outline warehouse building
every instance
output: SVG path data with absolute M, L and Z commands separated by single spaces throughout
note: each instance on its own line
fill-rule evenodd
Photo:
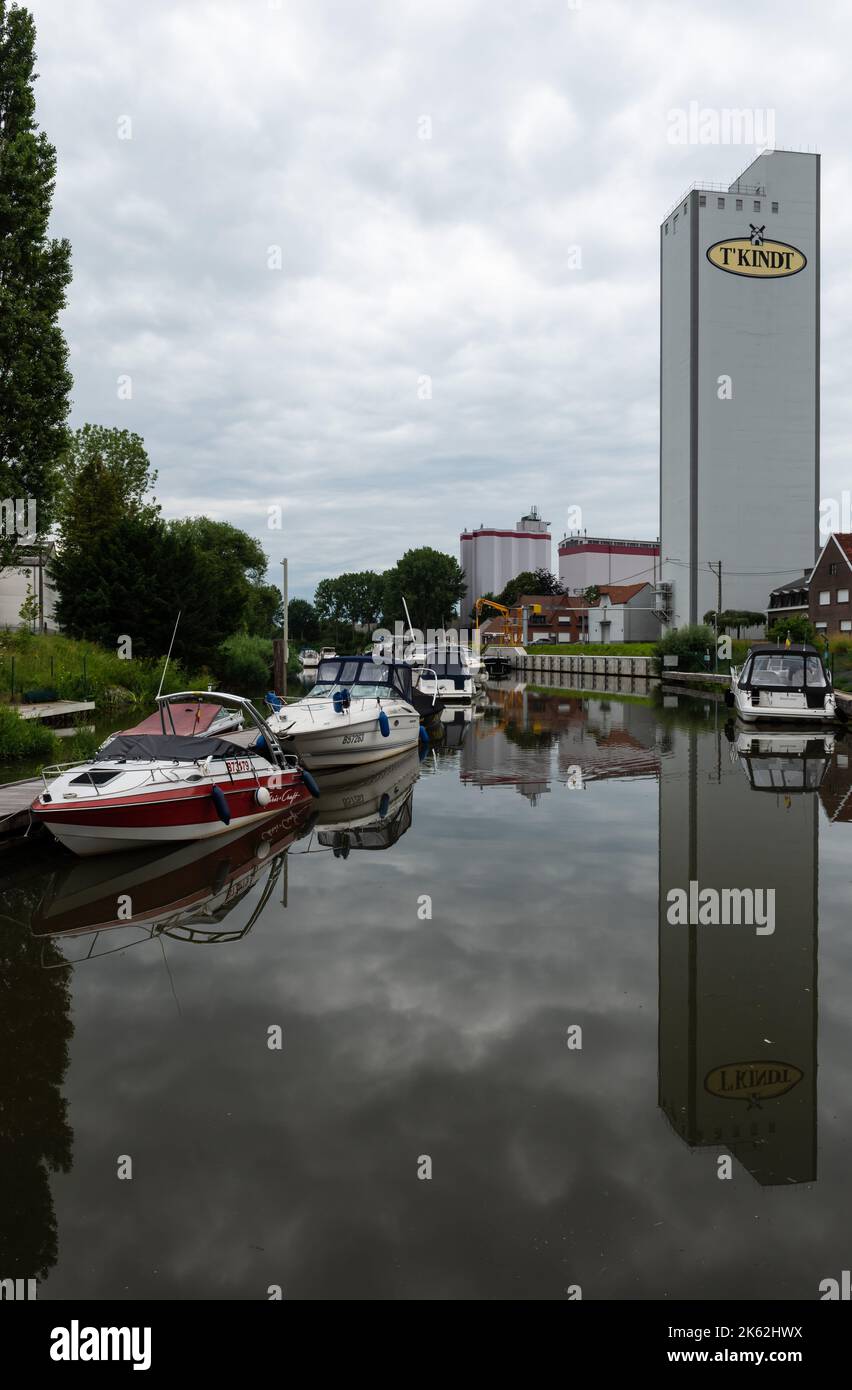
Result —
M 818 550 L 819 462 L 819 380 L 820 156 L 776 150 L 763 153 L 729 187 L 694 187 L 673 208 L 660 227 L 661 257 L 661 583 L 657 604 L 673 627 L 698 621 L 716 605 L 721 567 L 722 609 L 761 610 L 771 587 L 813 567 Z
M 558 576 L 563 589 L 569 594 L 581 594 L 591 586 L 640 582 L 654 583 L 658 577 L 659 541 L 634 540 L 589 536 L 583 531 L 564 535 L 558 546 Z
M 460 538 L 460 563 L 465 575 L 466 593 L 461 606 L 462 615 L 466 617 L 477 597 L 487 594 L 499 595 L 509 581 L 522 573 L 551 568 L 551 537 L 548 522 L 543 520 L 535 506 L 521 518 L 514 529 L 479 528 L 462 532 Z

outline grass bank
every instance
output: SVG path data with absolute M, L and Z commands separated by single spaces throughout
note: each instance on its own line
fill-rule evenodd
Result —
M 636 643 L 584 643 L 530 644 L 524 649 L 528 654 L 553 655 L 632 656 L 652 656 L 656 645 L 651 642 L 638 642 Z
M 0 633 L 0 703 L 15 704 L 41 700 L 94 700 L 98 705 L 152 703 L 158 688 L 165 658 L 121 658 L 118 653 L 89 642 L 76 640 L 56 633 L 34 634 L 24 631 Z M 170 663 L 164 689 L 168 691 L 207 685 L 211 674 L 205 670 L 190 672 L 174 657 Z

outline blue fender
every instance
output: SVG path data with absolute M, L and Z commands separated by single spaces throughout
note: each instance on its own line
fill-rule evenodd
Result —
M 387 815 L 390 805 L 390 797 L 388 793 L 384 793 L 380 801 L 379 808 L 379 815 L 383 820 Z
M 231 817 L 230 812 L 225 794 L 219 786 L 214 785 L 211 790 L 211 796 L 218 815 L 220 819 L 225 825 L 229 825 Z
M 429 734 L 423 725 L 421 725 L 419 731 L 419 738 L 421 743 L 424 747 L 428 747 L 430 740 Z
M 305 786 L 306 786 L 312 797 L 317 798 L 320 796 L 320 789 L 316 781 L 310 772 L 306 768 L 302 768 L 302 779 Z
M 390 723 L 386 712 L 383 710 L 379 713 L 378 723 L 380 731 L 383 737 L 388 737 L 390 733 Z

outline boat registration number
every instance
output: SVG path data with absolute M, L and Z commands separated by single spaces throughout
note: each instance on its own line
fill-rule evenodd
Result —
M 248 759 L 230 759 L 225 761 L 228 773 L 249 772 L 252 770 L 251 761 Z
M 348 735 L 344 735 L 342 741 L 343 745 L 348 745 L 359 744 L 363 742 L 365 736 L 363 732 Z

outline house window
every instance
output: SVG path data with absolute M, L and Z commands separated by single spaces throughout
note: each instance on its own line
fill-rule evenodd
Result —
M 741 198 L 737 198 L 735 204 L 736 211 L 743 211 L 743 201 Z
M 669 225 L 667 221 L 665 224 L 665 234 L 668 235 L 669 231 Z
M 724 210 L 725 206 L 725 201 L 724 197 L 717 197 L 717 208 L 720 210 Z
M 676 228 L 678 219 L 678 215 L 677 213 L 673 215 L 672 224 L 673 234 L 677 233 L 676 232 Z
M 706 207 L 706 195 L 701 194 L 699 197 L 699 207 Z
M 685 202 L 683 206 L 683 211 L 684 215 L 686 215 L 688 211 L 688 204 Z
M 852 631 L 852 620 L 842 620 L 840 624 L 840 630 L 847 632 Z
M 771 210 L 773 214 L 777 214 L 779 211 L 779 204 L 776 200 L 771 203 Z
M 818 601 L 820 606 L 828 606 L 830 603 L 830 591 L 820 591 Z
M 829 564 L 829 575 L 833 576 L 837 574 L 837 562 L 833 562 Z
M 816 622 L 815 626 L 817 630 L 823 630 L 827 629 L 827 622 Z
M 760 212 L 761 208 L 761 204 L 759 200 L 755 200 L 753 206 L 754 212 Z
M 849 603 L 849 590 L 848 589 L 839 589 L 837 592 L 837 603 Z

